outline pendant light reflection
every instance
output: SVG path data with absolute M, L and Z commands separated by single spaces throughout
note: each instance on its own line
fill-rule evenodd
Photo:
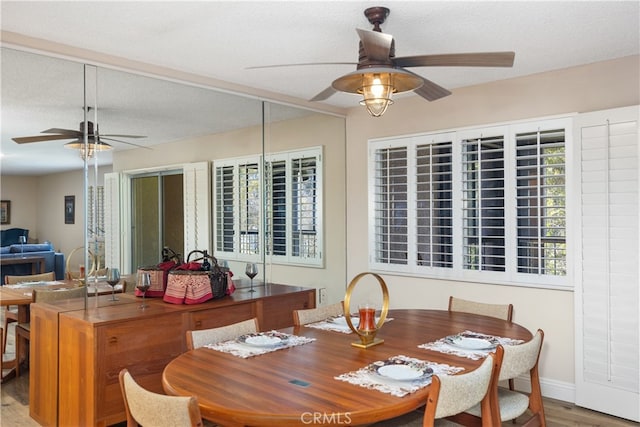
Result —
M 79 151 L 79 154 L 82 160 L 93 158 L 96 151 L 104 151 L 111 150 L 112 146 L 99 140 L 97 144 L 93 141 L 89 141 L 86 147 L 84 142 L 80 140 L 77 140 L 72 142 L 65 144 L 65 148 L 75 149 Z

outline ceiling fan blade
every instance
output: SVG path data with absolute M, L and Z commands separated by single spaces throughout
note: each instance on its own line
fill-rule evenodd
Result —
M 40 133 L 55 134 L 60 134 L 73 135 L 74 138 L 80 136 L 80 138 L 83 134 L 83 132 L 76 130 L 64 129 L 56 128 L 52 128 L 43 131 Z
M 73 139 L 77 136 L 65 135 L 39 135 L 41 136 L 21 137 L 12 138 L 12 140 L 19 144 L 28 143 L 47 141 L 54 140 L 69 139 Z
M 313 102 L 317 101 L 321 101 L 326 99 L 333 95 L 336 91 L 332 86 L 329 86 L 329 87 L 325 89 L 321 92 L 309 100 Z
M 135 135 L 131 135 L 113 134 L 108 134 L 104 135 L 100 134 L 99 137 L 101 138 L 112 137 L 116 137 L 123 138 L 121 137 L 128 138 L 146 138 L 146 136 Z
M 130 145 L 135 146 L 141 148 L 152 150 L 152 148 L 150 147 L 144 146 L 130 142 L 125 141 L 112 138 L 109 138 L 102 136 L 99 137 L 100 140 L 104 140 L 113 141 Z
M 417 74 L 405 69 L 402 70 L 405 71 L 422 79 L 423 84 L 420 88 L 414 89 L 414 93 L 428 100 L 429 101 L 433 101 L 447 96 L 451 94 L 450 91 L 423 77 Z
M 436 55 L 426 55 L 392 58 L 393 65 L 401 67 L 438 66 L 466 66 L 471 67 L 475 66 L 484 67 L 513 67 L 515 52 L 481 52 L 479 53 L 438 54 Z
M 302 63 L 282 64 L 278 64 L 261 66 L 257 66 L 245 67 L 245 69 L 258 69 L 273 68 L 288 67 L 305 66 L 328 65 L 357 65 L 357 62 L 316 62 L 314 63 Z
M 429 101 L 433 101 L 447 96 L 452 93 L 448 90 L 427 79 L 423 78 L 424 82 L 420 88 L 413 90 L 416 94 L 428 100 Z
M 389 63 L 390 59 L 390 55 L 393 38 L 391 35 L 375 31 L 360 29 L 356 29 L 361 40 L 366 56 L 370 62 L 379 63 Z

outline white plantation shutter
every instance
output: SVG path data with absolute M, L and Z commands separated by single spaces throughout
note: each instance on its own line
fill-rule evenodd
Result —
M 211 254 L 210 241 L 210 192 L 209 162 L 183 164 L 184 225 L 184 230 L 185 258 L 192 250 L 208 250 Z
M 234 167 L 230 165 L 221 166 L 215 167 L 215 218 L 216 238 L 215 245 L 216 253 L 220 254 L 225 252 L 232 253 L 236 250 L 236 243 L 234 237 L 234 225 L 236 215 L 236 211 L 234 205 Z
M 272 159 L 266 162 L 267 169 L 266 172 L 267 177 L 266 181 L 267 205 L 267 240 L 269 244 L 267 248 L 267 254 L 275 256 L 287 256 L 287 164 L 285 159 L 279 160 Z
M 416 196 L 415 211 L 416 225 L 417 265 L 428 267 L 438 267 L 453 268 L 453 176 L 452 167 L 453 157 L 452 153 L 453 145 L 450 136 L 445 136 L 445 142 L 435 142 L 417 145 L 415 149 L 416 163 Z
M 123 259 L 121 256 L 121 228 L 120 219 L 121 207 L 120 203 L 121 199 L 121 178 L 119 173 L 106 173 L 104 176 L 104 210 L 105 244 L 105 265 L 125 271 L 129 271 L 127 266 L 123 265 Z
M 495 135 L 462 140 L 462 167 L 463 207 L 463 269 L 472 270 L 505 271 L 505 144 L 503 135 Z
M 322 265 L 322 148 L 311 148 L 302 151 L 275 153 L 269 156 L 266 162 L 267 227 L 267 253 L 274 262 L 299 263 L 310 265 Z
M 392 147 L 383 147 L 375 149 L 373 162 L 369 162 L 373 167 L 373 187 L 370 191 L 373 201 L 373 209 L 369 210 L 374 212 L 373 246 L 373 263 L 389 266 L 396 264 L 404 265 L 408 263 L 409 248 L 408 243 L 408 199 L 409 195 L 408 182 L 408 149 L 406 145 Z
M 516 134 L 517 240 L 517 267 L 519 273 L 554 275 L 566 276 L 566 213 L 565 180 L 565 129 L 546 130 Z
M 581 231 L 581 266 L 576 294 L 576 404 L 640 422 L 640 403 L 639 291 L 638 188 L 639 176 L 638 107 L 607 111 L 581 116 L 577 131 L 581 137 Z

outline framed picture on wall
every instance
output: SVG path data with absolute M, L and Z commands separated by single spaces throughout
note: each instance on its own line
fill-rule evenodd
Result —
M 10 224 L 10 210 L 11 202 L 7 200 L 3 200 L 1 201 L 0 202 L 0 224 Z
M 74 224 L 75 220 L 75 196 L 71 195 L 72 196 L 64 196 L 64 212 L 65 224 Z

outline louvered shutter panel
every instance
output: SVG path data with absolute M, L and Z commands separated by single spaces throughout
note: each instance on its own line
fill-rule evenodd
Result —
M 240 164 L 237 169 L 237 193 L 239 224 L 239 253 L 255 255 L 260 254 L 261 200 L 261 193 L 260 172 L 258 162 Z
M 452 187 L 453 183 L 452 162 L 452 141 L 446 142 L 417 145 L 415 150 L 416 162 L 416 205 L 415 210 L 416 224 L 417 266 L 438 267 L 453 268 L 453 212 Z
M 640 377 L 639 316 L 638 185 L 639 180 L 638 143 L 638 107 L 594 114 L 583 118 L 579 127 L 581 138 L 581 267 L 576 299 L 576 404 L 640 422 Z
M 408 150 L 406 146 L 379 148 L 375 150 L 373 163 L 374 171 L 374 187 L 372 191 L 374 216 L 375 224 L 373 234 L 374 241 L 373 258 L 375 263 L 391 265 L 396 264 L 407 265 L 408 258 Z
M 470 270 L 505 271 L 505 166 L 504 135 L 499 135 L 462 140 L 462 168 L 463 208 L 463 268 Z
M 267 250 L 269 255 L 282 256 L 287 256 L 287 187 L 286 160 L 274 160 L 267 162 L 267 206 L 268 219 L 267 228 L 267 239 L 268 245 Z
M 215 169 L 215 210 L 216 244 L 216 253 L 232 253 L 236 250 L 234 235 L 235 216 L 236 210 L 234 204 L 233 193 L 234 185 L 234 166 L 230 165 L 218 166 Z
M 120 185 L 120 173 L 106 173 L 104 176 L 104 210 L 105 244 L 105 265 L 115 268 L 123 269 L 121 254 L 121 250 L 120 205 L 121 196 Z
M 318 223 L 317 210 L 317 204 L 319 196 L 317 192 L 317 157 L 302 157 L 294 156 L 291 160 L 291 207 L 292 213 L 291 256 L 299 258 L 317 258 L 319 254 L 317 238 L 317 227 Z
M 519 273 L 549 275 L 566 275 L 566 209 L 565 174 L 565 129 L 557 129 L 516 134 L 516 141 L 517 262 Z
M 183 165 L 184 221 L 184 227 L 185 257 L 193 250 L 207 250 L 211 253 L 210 246 L 210 188 L 209 165 L 208 161 Z

